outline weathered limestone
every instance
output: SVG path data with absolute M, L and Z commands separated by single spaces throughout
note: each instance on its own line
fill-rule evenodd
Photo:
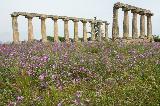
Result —
M 69 34 L 68 23 L 69 19 L 70 18 L 66 17 L 63 19 L 64 23 L 64 33 L 65 41 L 68 42 L 69 42 Z
M 58 16 L 54 16 L 52 19 L 54 22 L 54 42 L 59 42 L 58 33 Z
M 138 14 L 142 15 L 140 17 L 140 38 L 144 38 L 145 36 L 145 14 L 142 12 Z
M 146 14 L 147 16 L 147 37 L 152 40 L 153 39 L 152 32 L 152 25 L 151 16 L 153 16 L 153 14 Z
M 129 35 L 129 20 L 128 11 L 132 10 L 130 11 L 133 13 L 132 24 L 132 37 L 133 39 L 140 38 L 144 38 L 142 39 L 146 38 L 145 35 L 145 14 L 147 17 L 147 36 L 149 39 L 152 35 L 152 29 L 151 16 L 148 14 L 152 14 L 150 10 L 148 10 L 140 8 L 126 4 L 125 4 L 118 2 L 114 4 L 113 11 L 113 19 L 112 34 L 112 38 L 114 41 L 117 37 L 118 39 L 119 34 L 118 17 L 118 9 L 121 8 L 124 12 L 123 29 L 123 37 L 124 39 L 130 38 Z M 140 37 L 138 37 L 137 19 L 137 14 L 141 15 L 140 16 Z M 129 40 L 131 39 L 127 39 Z
M 78 42 L 79 39 L 78 34 L 78 23 L 80 20 L 83 24 L 83 41 L 86 42 L 88 41 L 87 36 L 87 25 L 86 27 L 87 22 L 90 22 L 91 24 L 91 28 L 92 26 L 91 31 L 92 35 L 91 40 L 95 41 L 95 24 L 97 21 L 90 19 L 79 18 L 71 17 L 61 16 L 51 15 L 39 14 L 35 13 L 19 12 L 15 12 L 11 14 L 12 18 L 13 35 L 14 44 L 15 43 L 19 43 L 19 36 L 18 25 L 17 18 L 19 15 L 24 16 L 28 19 L 28 41 L 30 42 L 34 40 L 33 28 L 33 24 L 32 21 L 34 17 L 39 17 L 40 20 L 41 18 L 41 28 L 42 42 L 47 42 L 46 25 L 45 21 L 46 21 L 47 18 L 51 18 L 54 22 L 54 42 L 59 42 L 58 33 L 58 20 L 61 19 L 64 21 L 64 33 L 65 41 L 68 42 L 70 41 L 69 36 L 68 21 L 71 20 L 74 22 L 74 42 Z M 89 21 L 93 20 L 92 21 L 92 22 Z M 106 29 L 108 29 L 107 26 Z M 100 28 L 99 30 L 101 31 Z M 106 31 L 108 34 L 107 30 Z
M 28 41 L 30 42 L 34 40 L 33 30 L 33 26 L 32 22 L 33 16 L 29 15 L 27 15 L 24 17 L 28 19 Z
M 105 39 L 108 40 L 109 40 L 108 33 L 108 27 L 109 23 L 107 21 L 103 21 L 103 22 L 105 25 Z
M 78 42 L 79 39 L 78 34 L 78 23 L 79 21 L 76 17 L 73 21 L 74 23 L 74 42 Z
M 104 24 L 102 22 L 98 22 L 98 41 L 102 41 L 102 27 L 100 27 Z
M 47 16 L 46 15 L 42 15 L 39 17 L 41 20 L 41 32 L 42 38 L 42 42 L 47 42 L 46 28 L 46 24 L 45 23 Z
M 123 27 L 123 38 L 125 39 L 129 38 L 129 17 L 128 13 L 129 9 L 125 8 L 122 8 L 123 12 L 124 10 L 124 14 Z
M 85 42 L 89 41 L 87 39 L 87 29 L 86 25 L 87 21 L 88 20 L 84 19 L 80 21 L 83 23 L 83 41 Z
M 116 7 L 113 7 L 113 18 L 112 31 L 112 39 L 115 40 L 119 37 L 119 31 L 118 18 L 118 9 L 120 8 Z
M 90 20 L 92 21 L 89 21 L 91 25 L 91 40 L 94 41 L 95 41 L 95 30 L 94 26 L 96 22 L 94 20 Z
M 16 44 L 20 43 L 19 42 L 19 37 L 18 24 L 17 19 L 18 15 L 14 14 L 11 14 L 12 19 L 12 23 L 13 35 L 13 42 Z
M 132 24 L 132 38 L 134 39 L 138 38 L 138 33 L 137 20 L 137 11 L 133 10 L 131 12 L 133 13 Z

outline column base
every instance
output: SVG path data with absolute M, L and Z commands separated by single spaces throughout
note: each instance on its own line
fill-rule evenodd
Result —
M 138 35 L 137 37 L 132 37 L 132 39 L 139 39 Z
M 146 38 L 150 40 L 150 42 L 154 42 L 154 37 L 153 36 L 149 36 Z
M 13 44 L 20 44 L 20 42 L 18 41 L 13 41 Z
M 42 42 L 48 42 L 48 40 L 42 40 Z
M 121 39 L 131 40 L 133 38 L 131 37 L 124 37 Z
M 139 38 L 144 39 L 145 37 L 146 36 L 143 35 L 139 36 Z

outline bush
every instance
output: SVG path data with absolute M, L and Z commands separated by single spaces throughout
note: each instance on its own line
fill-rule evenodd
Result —
M 54 42 L 54 37 L 48 36 L 47 35 L 47 40 L 51 42 Z M 65 40 L 65 38 L 60 36 L 58 36 L 59 40 L 62 42 L 66 41 Z
M 154 41 L 156 42 L 160 42 L 160 35 L 154 35 Z

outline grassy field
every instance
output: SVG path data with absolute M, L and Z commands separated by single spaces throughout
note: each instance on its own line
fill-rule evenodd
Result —
M 4 105 L 12 106 L 16 105 L 17 106 L 77 106 L 75 105 L 82 106 L 159 106 L 160 104 L 160 43 L 147 43 L 124 45 L 126 44 L 121 43 L 103 42 L 99 43 L 97 42 L 93 43 L 69 44 L 63 43 L 59 44 L 55 43 L 50 43 L 44 44 L 40 42 L 35 42 L 33 43 L 24 43 L 20 45 L 8 44 L 1 44 L 0 47 L 0 106 L 6 106 Z

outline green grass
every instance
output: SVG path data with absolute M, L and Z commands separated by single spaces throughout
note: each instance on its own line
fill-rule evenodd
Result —
M 117 44 L 110 42 L 74 44 L 64 44 L 66 43 L 56 44 L 51 43 L 47 44 L 44 44 L 40 42 L 33 42 L 20 45 L 16 45 L 12 44 L 8 45 L 0 45 L 0 106 L 14 104 L 22 106 L 54 106 L 58 105 L 69 106 L 81 105 L 88 106 L 112 106 L 116 105 L 129 106 L 160 106 L 160 43 L 147 43 L 127 45 L 121 43 Z

